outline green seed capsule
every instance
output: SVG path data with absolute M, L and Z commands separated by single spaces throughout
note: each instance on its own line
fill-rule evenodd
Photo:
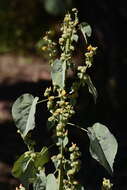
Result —
M 70 169 L 69 171 L 68 169 L 67 175 L 70 176 L 75 174 L 75 169 Z
M 59 137 L 63 136 L 63 133 L 61 132 L 57 132 L 56 136 L 57 135 Z

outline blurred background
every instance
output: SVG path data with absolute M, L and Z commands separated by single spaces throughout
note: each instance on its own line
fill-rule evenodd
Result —
M 119 190 L 123 190 L 127 189 L 127 134 L 126 130 L 127 104 L 127 41 L 126 37 L 127 31 L 127 6 L 125 1 L 96 0 L 92 1 L 84 0 L 24 0 L 1 0 L 0 3 L 0 185 L 1 189 L 10 190 L 14 188 L 18 182 L 11 174 L 11 167 L 20 154 L 27 150 L 21 138 L 16 132 L 16 128 L 12 120 L 11 113 L 12 104 L 17 97 L 24 93 L 31 93 L 42 98 L 45 88 L 51 84 L 50 71 L 46 57 L 41 52 L 39 48 L 41 45 L 41 39 L 47 30 L 52 30 L 59 34 L 59 27 L 65 13 L 69 10 L 74 7 L 78 8 L 80 22 L 85 21 L 91 25 L 93 31 L 90 43 L 98 47 L 98 51 L 94 61 L 94 64 L 89 73 L 98 91 L 98 98 L 95 106 L 92 97 L 86 89 L 81 89 L 81 97 L 77 108 L 77 113 L 74 119 L 76 123 L 85 128 L 96 122 L 101 122 L 107 126 L 117 139 L 119 147 L 114 166 L 114 177 L 109 176 L 105 170 L 95 161 L 90 156 L 88 150 L 89 141 L 87 137 L 75 130 L 69 132 L 73 142 L 77 141 L 77 135 L 79 135 L 80 142 L 77 142 L 83 152 L 82 159 L 84 163 L 79 176 L 81 182 L 85 185 L 87 190 L 99 189 L 103 177 L 107 177 L 111 179 L 114 184 L 114 189 Z M 46 121 L 48 114 L 46 108 L 46 104 L 38 106 L 37 129 L 33 135 L 39 144 L 38 149 L 43 145 L 48 145 L 52 142 L 49 139 L 50 135 L 46 129 Z M 80 58 L 80 54 L 76 53 L 75 60 L 79 62 Z M 80 51 L 80 43 L 76 46 Z M 41 118 L 39 115 L 41 112 Z

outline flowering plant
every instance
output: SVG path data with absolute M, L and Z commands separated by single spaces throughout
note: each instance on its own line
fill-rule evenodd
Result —
M 72 9 L 72 13 L 67 13 L 64 18 L 63 24 L 61 26 L 61 36 L 58 44 L 50 38 L 51 32 L 47 32 L 43 39 L 44 45 L 41 47 L 42 51 L 47 52 L 49 56 L 49 61 L 51 68 L 52 86 L 45 89 L 44 95 L 47 99 L 39 100 L 39 97 L 34 97 L 30 94 L 23 94 L 14 102 L 12 109 L 12 114 L 18 131 L 23 139 L 29 150 L 23 154 L 15 163 L 12 171 L 14 176 L 20 178 L 21 182 L 24 186 L 23 188 L 20 184 L 19 190 L 25 188 L 28 190 L 31 183 L 34 190 L 84 190 L 83 186 L 78 180 L 76 176 L 82 166 L 81 159 L 82 154 L 79 148 L 75 142 L 71 142 L 68 135 L 69 126 L 76 127 L 84 133 L 86 133 L 90 141 L 90 147 L 89 147 L 91 156 L 95 159 L 111 174 L 113 173 L 113 164 L 117 150 L 117 142 L 114 136 L 110 132 L 107 127 L 99 123 L 95 123 L 92 127 L 84 128 L 69 121 L 75 113 L 75 107 L 77 102 L 79 91 L 81 87 L 87 86 L 89 91 L 93 96 L 95 104 L 97 97 L 97 91 L 92 82 L 90 75 L 87 74 L 87 70 L 92 66 L 97 49 L 98 48 L 88 44 L 88 39 L 91 35 L 92 30 L 88 24 L 84 22 L 80 24 L 77 16 L 78 12 L 77 9 Z M 35 152 L 35 143 L 31 138 L 31 131 L 36 127 L 35 116 L 37 103 L 38 104 L 47 102 L 47 108 L 50 112 L 50 116 L 48 119 L 48 125 L 55 129 L 55 143 L 59 153 L 49 157 L 50 148 L 45 147 L 44 146 L 40 152 Z M 85 61 L 79 66 L 73 63 L 72 59 L 76 44 L 79 38 L 78 31 L 80 31 L 84 37 L 84 42 L 86 46 L 84 57 Z M 70 88 L 67 88 L 66 81 L 69 68 L 73 73 L 74 78 Z M 112 186 L 109 180 L 104 179 L 102 186 L 102 190 L 111 190 Z M 52 172 L 47 174 L 45 164 L 50 161 L 54 163 L 54 168 Z M 57 54 L 57 46 L 59 46 L 61 51 L 60 55 Z

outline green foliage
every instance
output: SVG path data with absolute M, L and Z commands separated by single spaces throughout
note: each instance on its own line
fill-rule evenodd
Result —
M 110 174 L 114 173 L 113 172 L 113 167 L 114 159 L 116 155 L 118 146 L 117 142 L 115 138 L 108 129 L 107 127 L 99 123 L 95 123 L 93 126 L 88 128 L 88 135 L 90 139 L 90 150 L 91 156 L 95 159 L 103 166 L 107 169 Z
M 16 100 L 12 108 L 12 114 L 18 129 L 24 141 L 27 145 L 29 150 L 20 157 L 15 163 L 12 171 L 14 176 L 19 178 L 23 184 L 28 190 L 29 184 L 33 184 L 33 190 L 84 190 L 84 187 L 77 181 L 76 176 L 82 166 L 80 158 L 82 154 L 81 153 L 78 146 L 75 143 L 71 142 L 67 131 L 70 130 L 69 125 L 76 127 L 83 132 L 86 132 L 90 140 L 90 155 L 96 160 L 111 174 L 113 173 L 113 165 L 116 153 L 117 153 L 117 142 L 115 138 L 105 126 L 99 123 L 95 123 L 92 127 L 88 127 L 88 130 L 85 129 L 70 122 L 71 117 L 75 114 L 79 90 L 86 85 L 88 86 L 88 90 L 93 96 L 95 103 L 97 98 L 97 91 L 93 84 L 91 79 L 87 72 L 88 68 L 92 67 L 97 48 L 91 45 L 87 45 L 84 56 L 86 61 L 79 66 L 72 62 L 72 58 L 76 42 L 78 43 L 78 30 L 81 29 L 87 44 L 87 37 L 91 37 L 91 27 L 86 23 L 79 24 L 78 16 L 77 15 L 78 12 L 76 8 L 72 9 L 72 14 L 68 13 L 65 15 L 63 23 L 61 27 L 61 35 L 59 39 L 59 44 L 57 44 L 50 39 L 51 31 L 47 32 L 45 38 L 44 36 L 41 49 L 49 55 L 49 62 L 51 66 L 52 87 L 47 88 L 44 93 L 45 99 L 38 102 L 38 97 L 34 97 L 30 94 L 24 94 Z M 47 123 L 50 128 L 55 129 L 55 143 L 59 152 L 56 156 L 55 154 L 49 159 L 48 153 L 49 148 L 45 147 L 42 148 L 41 152 L 35 152 L 34 147 L 35 145 L 31 138 L 30 131 L 34 129 L 36 124 L 35 120 L 36 106 L 39 103 L 47 102 L 47 108 L 50 112 L 50 116 Z M 70 84 L 70 88 L 66 86 L 66 80 L 68 72 L 68 69 L 71 69 L 75 80 Z M 45 172 L 46 168 L 45 164 L 50 160 L 54 165 L 54 169 L 52 169 L 52 173 Z M 59 46 L 61 53 L 56 60 L 56 46 Z M 108 190 L 111 190 L 111 185 L 109 182 L 107 187 L 106 180 L 103 184 L 103 189 L 109 187 Z
M 31 129 L 32 131 L 35 127 L 35 119 L 36 105 L 39 98 L 38 97 L 34 98 L 31 94 L 25 94 L 21 96 L 15 101 L 14 105 L 13 103 L 12 111 L 12 115 L 14 120 L 16 124 L 16 126 L 22 135 L 23 138 L 26 137 L 26 136 Z
M 88 86 L 88 88 L 89 92 L 93 95 L 94 101 L 96 104 L 97 95 L 98 97 L 97 91 L 93 84 L 89 75 L 86 75 L 86 80 L 85 81 Z
M 22 154 L 24 155 L 21 155 L 19 159 L 15 162 L 12 172 L 15 177 L 20 179 L 22 183 L 26 188 L 27 189 L 29 189 L 30 180 L 34 178 L 36 178 L 36 172 L 37 172 L 35 168 L 32 160 L 30 154 L 27 156 L 26 157 L 26 153 Z
M 85 40 L 87 44 L 87 37 L 90 37 L 92 33 L 92 31 L 91 26 L 87 23 L 86 22 L 82 22 L 79 26 L 82 33 L 85 39 Z
M 34 152 L 30 151 L 26 152 L 22 155 L 20 157 L 15 163 L 13 168 L 12 172 L 15 177 L 20 178 L 21 181 L 23 185 L 27 188 L 28 188 L 30 183 L 34 183 L 34 186 L 37 186 L 37 184 L 36 184 L 38 180 L 40 181 L 39 185 L 43 184 L 42 183 L 41 179 L 45 176 L 37 175 L 39 167 L 42 168 L 49 160 L 48 150 L 47 147 L 43 147 L 42 151 L 40 152 Z
M 62 60 L 56 59 L 51 66 L 51 71 L 52 81 L 54 86 L 59 86 L 62 90 L 65 86 L 65 76 L 66 72 L 65 74 L 66 70 L 66 64 L 61 61 Z
M 57 185 L 55 176 L 53 174 L 49 174 L 47 177 L 46 188 L 46 190 L 51 190 L 52 189 L 53 190 L 57 190 L 58 189 L 58 185 Z
M 47 181 L 45 173 L 42 169 L 39 174 L 38 173 L 35 181 L 33 185 L 33 190 L 45 190 L 46 184 L 46 179 Z
M 38 152 L 37 151 L 36 156 L 34 159 L 34 164 L 36 168 L 37 168 L 41 167 L 49 161 L 49 155 L 48 148 L 47 147 L 43 147 L 41 151 L 42 152 Z

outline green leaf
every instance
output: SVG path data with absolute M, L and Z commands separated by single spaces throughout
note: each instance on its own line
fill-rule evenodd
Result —
M 14 164 L 12 171 L 13 176 L 15 176 L 15 177 L 20 179 L 21 183 L 26 187 L 24 188 L 27 188 L 28 190 L 30 182 L 31 179 L 35 179 L 36 177 L 36 170 L 34 166 L 33 161 L 32 161 L 30 156 L 27 156 L 26 158 L 25 154 L 24 152 L 24 154 L 20 156 L 20 157 Z
M 87 44 L 87 37 L 90 37 L 92 33 L 92 31 L 91 27 L 88 23 L 84 22 L 82 22 L 79 26 L 80 29 L 85 39 L 85 40 Z
M 56 124 L 56 121 L 54 120 L 52 121 L 47 121 L 47 129 L 49 130 L 53 128 Z
M 46 164 L 49 160 L 49 156 L 48 149 L 47 147 L 43 147 L 41 151 L 42 152 L 36 152 L 36 156 L 34 160 L 34 164 L 37 169 L 39 168 L 37 167 L 43 167 L 45 163 Z
M 118 144 L 115 138 L 108 129 L 107 127 L 99 123 L 95 123 L 93 126 L 88 128 L 88 134 L 90 141 L 90 152 L 91 156 L 95 159 L 111 174 L 113 173 L 113 165 L 115 157 L 117 152 Z
M 77 34 L 73 34 L 72 39 L 73 40 L 76 42 L 78 42 L 78 38 L 79 38 Z
M 33 185 L 33 190 L 45 190 L 46 186 L 46 176 L 44 171 L 42 169 L 38 175 L 37 173 L 37 178 Z
M 46 190 L 58 190 L 58 185 L 57 185 L 55 176 L 53 174 L 49 174 L 47 177 Z
M 67 136 L 65 136 L 63 140 L 63 147 L 67 147 L 65 146 L 67 145 L 69 141 Z
M 12 109 L 12 115 L 17 127 L 22 135 L 23 138 L 27 135 L 29 131 L 34 129 L 35 127 L 35 119 L 36 105 L 39 98 L 37 97 L 34 98 L 31 94 L 24 94 L 18 98 L 14 103 Z
M 31 158 L 30 153 L 31 153 L 33 152 L 28 152 L 28 153 L 27 157 L 25 152 L 23 155 L 20 156 L 20 157 L 14 164 L 12 172 L 15 177 L 20 179 L 24 186 L 28 188 L 28 186 L 31 182 L 35 181 L 36 177 L 37 177 L 36 174 L 38 170 L 38 167 L 43 167 L 45 163 L 46 164 L 49 160 L 48 149 L 47 147 L 42 147 L 44 148 L 40 151 L 42 152 L 37 152 L 33 153 L 33 154 L 37 155 L 34 158 L 34 162 Z
M 96 100 L 98 96 L 97 90 L 96 89 L 92 82 L 92 81 L 89 75 L 86 74 L 85 77 L 86 77 L 85 82 L 88 86 L 88 88 L 89 92 L 93 95 L 94 101 L 96 104 Z
M 53 85 L 57 86 L 63 89 L 65 86 L 65 81 L 66 67 L 66 63 L 61 61 L 62 60 L 56 59 L 51 67 L 51 73 Z

